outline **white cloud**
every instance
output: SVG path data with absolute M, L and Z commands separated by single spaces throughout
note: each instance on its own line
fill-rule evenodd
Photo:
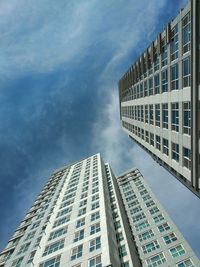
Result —
M 0 19 L 0 32 L 3 37 L 0 46 L 0 51 L 3 56 L 0 65 L 1 72 L 7 75 L 14 70 L 18 73 L 20 70 L 24 72 L 28 70 L 42 72 L 50 71 L 56 68 L 65 62 L 69 62 L 73 60 L 80 60 L 82 51 L 87 48 L 87 28 L 89 21 L 90 14 L 94 8 L 96 1 L 85 1 L 75 4 L 71 1 L 50 2 L 46 0 L 40 1 L 38 5 L 35 1 L 28 1 L 20 0 L 1 4 L 1 11 L 4 15 Z
M 102 54 L 109 49 L 114 54 L 111 60 L 108 60 L 106 71 L 116 64 L 137 45 L 142 35 L 154 27 L 155 19 L 160 8 L 165 4 L 166 0 L 162 1 L 152 0 L 153 1 L 144 0 L 140 2 L 133 0 L 126 6 L 123 1 L 101 1 L 93 0 L 79 1 L 65 0 L 56 1 L 40 0 L 36 1 L 16 0 L 9 0 L 0 2 L 0 27 L 1 41 L 0 46 L 1 58 L 0 65 L 1 77 L 9 78 L 10 75 L 16 75 L 27 71 L 42 72 L 50 72 L 63 64 L 72 65 L 84 64 L 84 56 L 90 52 L 90 46 L 96 44 L 97 48 L 103 42 Z M 136 20 L 133 26 L 133 16 Z M 145 22 L 148 15 L 148 23 Z M 111 16 L 114 20 L 109 20 Z M 137 25 L 140 25 L 139 29 Z

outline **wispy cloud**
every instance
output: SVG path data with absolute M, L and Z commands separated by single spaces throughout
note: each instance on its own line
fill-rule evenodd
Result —
M 1 221 L 1 239 L 5 241 L 20 219 L 36 194 L 52 170 L 60 166 L 88 155 L 100 151 L 105 159 L 110 163 L 117 174 L 134 166 L 139 167 L 150 184 L 163 202 L 168 201 L 169 211 L 173 213 L 182 207 L 179 199 L 183 198 L 183 193 L 175 198 L 176 206 L 173 202 L 173 190 L 164 191 L 158 187 L 161 175 L 163 184 L 166 178 L 165 188 L 170 188 L 168 181 L 174 182 L 174 177 L 170 180 L 169 175 L 165 172 L 132 142 L 121 129 L 119 117 L 119 107 L 117 89 L 117 82 L 123 73 L 163 27 L 174 5 L 174 1 L 162 0 L 146 0 L 138 1 L 132 0 L 125 4 L 124 0 L 87 0 L 83 1 L 65 0 L 54 1 L 44 0 L 2 0 L 0 4 L 0 33 L 1 37 L 0 48 L 1 57 L 0 64 L 1 80 L 0 105 L 0 133 L 1 161 L 2 165 L 0 173 L 4 188 L 8 188 L 13 194 L 9 197 L 1 190 L 1 204 L 4 209 Z M 196 232 L 200 232 L 188 219 L 189 215 L 194 216 L 196 209 L 195 203 L 192 199 L 195 208 L 189 209 L 187 219 L 179 212 L 176 217 L 187 222 L 184 230 L 194 242 L 193 234 L 188 227 L 192 225 Z M 184 199 L 185 208 L 191 207 L 190 196 Z M 6 236 L 4 229 L 4 225 L 9 225 Z M 178 185 L 177 191 L 184 192 Z M 183 6 L 184 0 L 177 3 Z M 8 204 L 6 209 L 4 203 Z
M 166 1 L 158 1 L 154 0 L 150 1 L 144 0 L 140 2 L 133 1 L 126 5 L 121 1 L 99 1 L 95 0 L 91 1 L 59 1 L 59 2 L 44 0 L 42 1 L 9 0 L 0 2 L 0 33 L 1 37 L 0 50 L 2 56 L 0 64 L 1 77 L 7 78 L 11 75 L 23 74 L 32 71 L 44 73 L 60 68 L 63 64 L 74 65 L 82 63 L 85 58 L 86 54 L 90 53 L 91 46 L 101 49 L 100 53 L 104 54 L 109 48 L 112 58 L 108 58 L 107 68 L 121 59 L 126 54 L 136 47 L 142 35 L 143 35 L 155 26 L 155 19 L 160 9 L 165 5 Z M 145 22 L 148 16 L 148 23 Z M 133 16 L 135 24 L 133 26 Z
M 14 70 L 24 72 L 28 70 L 30 71 L 43 72 L 52 71 L 63 63 L 73 60 L 79 62 L 81 58 L 81 54 L 87 46 L 88 32 L 87 25 L 89 24 L 88 20 L 92 11 L 95 7 L 96 1 L 80 1 L 76 2 L 70 1 L 59 1 L 59 2 L 43 0 L 38 3 L 30 1 L 18 0 L 20 1 L 9 1 L 1 3 L 1 13 L 2 14 L 0 21 L 0 33 L 3 38 L 0 46 L 0 50 L 3 57 L 0 65 L 1 73 L 10 74 Z

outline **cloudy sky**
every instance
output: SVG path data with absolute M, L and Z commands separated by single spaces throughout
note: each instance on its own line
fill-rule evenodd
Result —
M 0 160 L 1 164 L 0 173 L 1 184 L 0 191 L 0 248 L 2 249 L 53 170 L 71 162 L 101 151 L 104 160 L 110 162 L 115 173 L 118 174 L 134 166 L 139 168 L 143 174 L 156 195 L 169 213 L 196 253 L 200 257 L 200 223 L 200 207 L 198 199 L 151 159 L 148 155 L 135 145 L 121 129 L 119 115 L 117 82 L 123 74 L 164 27 L 166 23 L 176 15 L 179 9 L 186 4 L 187 0 L 128 0 L 58 0 L 0 0 L 0 88 Z

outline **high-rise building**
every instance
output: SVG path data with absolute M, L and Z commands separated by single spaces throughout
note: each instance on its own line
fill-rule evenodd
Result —
M 200 134 L 200 30 L 200 15 L 199 17 L 200 4 L 200 0 L 191 0 L 184 9 L 180 11 L 176 18 L 167 24 L 163 32 L 159 33 L 157 37 L 137 60 L 122 77 L 119 82 L 120 116 L 122 123 L 122 127 L 129 136 L 152 156 L 154 160 L 164 167 L 195 194 L 200 197 Z
M 5 249 L 0 253 L 0 267 L 22 267 L 26 266 L 49 267 L 133 267 L 147 266 L 151 267 L 160 265 L 164 266 L 189 267 L 199 266 L 200 262 L 179 231 L 168 216 L 144 181 L 143 177 L 137 169 L 127 172 L 116 179 L 111 170 L 109 164 L 104 164 L 99 153 L 93 156 L 62 168 L 53 173 L 49 180 L 8 243 Z

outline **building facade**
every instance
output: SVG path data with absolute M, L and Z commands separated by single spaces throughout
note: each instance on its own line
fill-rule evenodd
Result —
M 151 190 L 146 183 L 138 169 L 133 169 L 123 174 L 119 177 L 117 179 L 124 205 L 129 221 L 135 243 L 138 248 L 139 256 L 142 262 L 142 266 L 147 267 L 161 266 L 172 267 L 200 266 L 200 262 L 194 254 L 182 235 L 170 218 Z
M 167 24 L 163 32 L 158 34 L 157 38 L 144 52 L 122 77 L 119 82 L 120 116 L 122 123 L 122 128 L 133 140 L 150 154 L 154 160 L 164 167 L 200 198 L 200 144 L 199 140 L 200 132 L 200 43 L 200 15 L 199 17 L 200 4 L 200 0 L 191 0 L 184 9 L 180 11 L 177 17 Z
M 183 237 L 147 186 L 138 170 L 133 170 L 124 174 L 116 179 L 111 170 L 109 164 L 105 164 L 99 154 L 67 166 L 54 172 L 10 240 L 5 248 L 0 254 L 0 267 L 22 267 L 26 266 L 49 267 L 133 267 L 147 266 L 151 267 L 160 265 L 164 266 L 189 267 L 198 267 L 200 263 Z

